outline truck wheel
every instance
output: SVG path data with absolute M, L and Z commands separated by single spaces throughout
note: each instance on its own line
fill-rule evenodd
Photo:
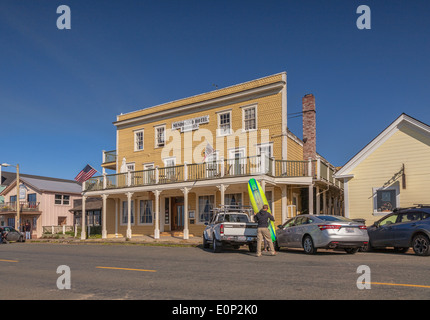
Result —
M 210 244 L 209 246 L 209 243 L 206 238 L 204 232 L 203 234 L 203 248 L 207 248 L 205 249 L 209 248 Z
M 216 253 L 220 253 L 222 250 L 222 242 L 216 240 L 215 236 L 213 239 L 213 252 Z
M 255 253 L 257 251 L 257 247 L 256 243 L 249 243 L 248 248 L 249 246 L 249 251 Z

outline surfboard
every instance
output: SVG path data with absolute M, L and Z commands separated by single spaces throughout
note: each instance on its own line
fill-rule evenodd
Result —
M 268 212 L 271 213 L 271 209 L 264 192 L 258 181 L 257 181 L 253 178 L 249 180 L 248 185 L 248 191 L 251 205 L 255 213 L 259 212 L 265 204 L 268 205 Z M 270 232 L 273 243 L 276 239 L 276 234 L 275 229 L 274 222 L 270 220 L 269 223 L 269 227 L 268 227 Z

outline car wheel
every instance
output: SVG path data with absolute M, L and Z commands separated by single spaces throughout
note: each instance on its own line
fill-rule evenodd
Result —
M 365 252 L 369 252 L 373 251 L 373 247 L 372 247 L 370 242 L 369 242 L 358 249 L 360 250 L 358 251 Z
M 275 251 L 280 251 L 280 248 L 278 244 L 278 243 L 277 239 L 274 243 L 274 247 Z
M 303 241 L 303 247 L 306 254 L 315 254 L 317 250 L 314 246 L 312 238 L 309 235 L 305 237 Z
M 358 248 L 347 248 L 343 249 L 345 250 L 347 254 L 355 254 L 358 250 Z
M 213 251 L 214 253 L 218 253 L 222 251 L 222 244 L 221 242 L 216 240 L 215 235 L 213 238 Z
M 428 237 L 422 234 L 419 234 L 414 237 L 412 242 L 413 246 L 414 253 L 420 256 L 425 256 L 430 255 L 430 242 Z
M 209 246 L 209 243 L 206 238 L 204 232 L 203 234 L 203 248 L 207 248 L 205 249 L 209 248 L 210 244 Z

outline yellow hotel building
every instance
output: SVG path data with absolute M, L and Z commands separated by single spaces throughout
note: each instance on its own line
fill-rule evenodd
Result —
M 316 153 L 315 97 L 307 94 L 303 99 L 303 140 L 289 131 L 287 125 L 287 76 L 284 72 L 278 74 L 179 100 L 119 115 L 114 123 L 116 127 L 116 150 L 103 153 L 103 175 L 91 178 L 83 184 L 83 207 L 87 197 L 101 197 L 103 201 L 102 224 L 102 237 L 128 237 L 151 235 L 157 238 L 168 232 L 180 232 L 185 240 L 194 235 L 200 236 L 209 220 L 212 208 L 225 204 L 249 205 L 247 183 L 250 178 L 258 179 L 265 191 L 277 224 L 281 224 L 289 218 L 301 213 L 315 213 L 342 214 L 343 186 L 334 176 L 335 168 L 323 158 Z M 107 169 L 114 170 L 114 174 L 106 174 Z M 86 220 L 82 218 L 84 231 Z M 86 236 L 83 230 L 82 239 Z

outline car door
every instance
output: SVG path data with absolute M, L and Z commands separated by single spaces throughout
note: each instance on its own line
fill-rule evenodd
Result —
M 290 219 L 281 226 L 277 231 L 277 238 L 278 246 L 288 246 L 290 245 L 290 241 L 291 228 L 294 224 L 294 222 L 295 218 L 291 218 L 293 219 Z
M 295 221 L 295 225 L 291 228 L 291 243 L 292 247 L 301 247 L 303 234 L 304 234 L 304 225 L 307 221 L 307 217 L 305 216 L 298 216 Z
M 420 219 L 421 215 L 421 212 L 415 211 L 410 211 L 406 212 L 400 213 L 398 218 L 397 223 L 392 226 L 393 239 L 391 244 L 395 247 L 408 247 L 410 244 L 410 238 L 412 234 L 417 227 L 417 223 Z
M 374 247 L 381 247 L 390 246 L 394 238 L 392 227 L 396 222 L 398 217 L 398 213 L 394 213 L 387 216 L 382 219 L 376 223 L 374 228 L 369 233 L 371 244 Z
M 14 228 L 10 228 L 11 237 L 10 240 L 13 241 L 18 241 L 20 237 L 20 233 L 15 229 Z

